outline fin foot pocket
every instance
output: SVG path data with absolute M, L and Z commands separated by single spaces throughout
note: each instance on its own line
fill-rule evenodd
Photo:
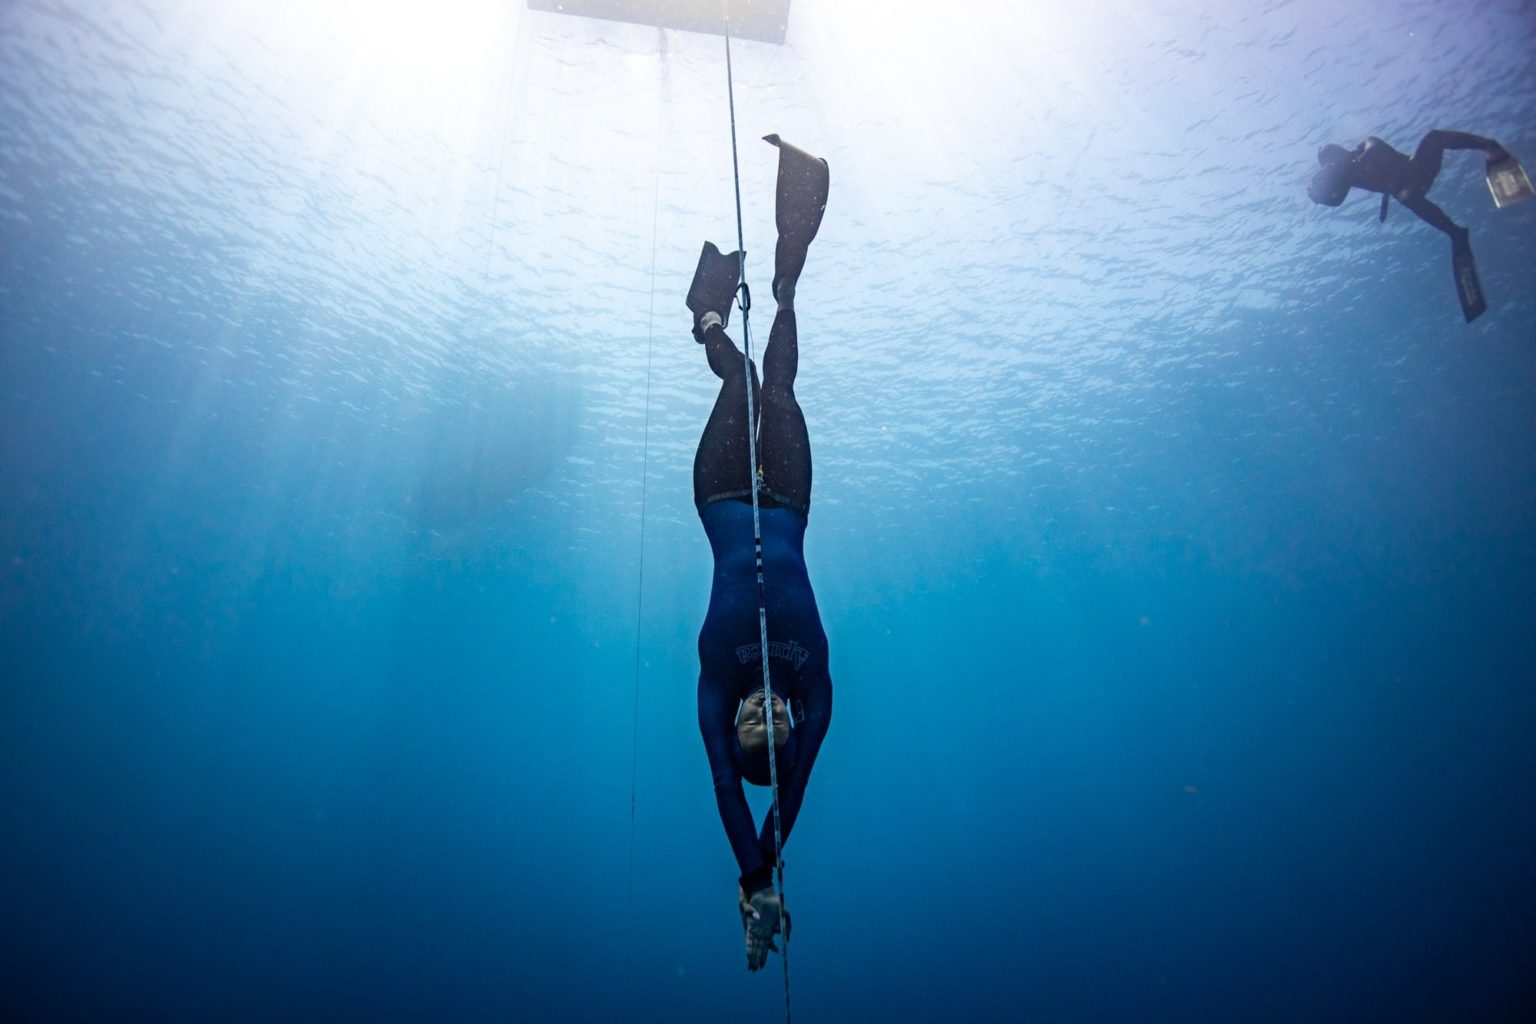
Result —
M 714 243 L 706 241 L 703 245 L 696 271 L 686 299 L 687 308 L 694 314 L 694 337 L 702 343 L 703 339 L 698 322 L 706 313 L 713 312 L 720 316 L 723 327 L 727 325 L 740 274 L 740 253 L 722 254 Z

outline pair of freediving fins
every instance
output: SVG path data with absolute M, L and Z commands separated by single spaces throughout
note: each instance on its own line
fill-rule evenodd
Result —
M 804 266 L 809 245 L 816 235 L 824 213 L 829 189 L 829 170 L 827 162 L 789 143 L 775 133 L 763 138 L 780 150 L 776 195 L 776 225 L 778 233 L 773 290 L 777 298 L 780 281 L 797 280 Z M 728 322 L 731 303 L 739 288 L 742 252 L 724 254 L 711 242 L 705 241 L 686 301 L 695 318 L 695 338 L 702 343 L 704 338 L 696 323 L 707 312 L 715 312 L 722 318 L 722 327 Z M 744 308 L 750 308 L 750 299 L 746 297 Z
M 1474 257 L 1467 236 L 1453 237 L 1453 273 L 1458 297 L 1466 322 L 1470 323 L 1487 310 L 1487 304 L 1476 268 Z M 1496 207 L 1501 209 L 1535 196 L 1536 191 L 1522 166 L 1513 156 L 1506 155 L 1503 159 L 1488 162 L 1486 180 Z

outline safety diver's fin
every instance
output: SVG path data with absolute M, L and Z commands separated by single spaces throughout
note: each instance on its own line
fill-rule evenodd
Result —
M 694 277 L 686 299 L 686 305 L 694 315 L 694 334 L 697 341 L 704 342 L 698 326 L 699 321 L 706 312 L 713 312 L 720 316 L 723 328 L 728 322 L 732 303 L 740 278 L 741 253 L 722 254 L 712 242 L 706 241 L 703 245 Z
M 1390 193 L 1383 193 L 1380 205 L 1379 215 L 1378 219 L 1379 223 L 1384 223 L 1388 217 L 1390 198 Z
M 763 138 L 780 150 L 776 198 L 776 224 L 778 232 L 772 293 L 777 297 L 779 283 L 783 280 L 796 281 L 803 269 L 809 245 L 816 235 L 824 213 L 829 190 L 829 168 L 825 159 L 817 157 L 783 140 L 775 133 Z
M 1453 238 L 1453 268 L 1458 297 L 1466 322 L 1470 323 L 1486 311 L 1487 307 L 1467 234 L 1463 233 Z
M 1504 159 L 1488 162 L 1486 180 L 1496 206 L 1502 208 L 1529 198 L 1536 193 L 1528 176 L 1518 161 L 1512 156 L 1507 155 Z

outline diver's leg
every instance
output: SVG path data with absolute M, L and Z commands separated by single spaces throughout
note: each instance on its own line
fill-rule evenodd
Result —
M 1455 242 L 1465 242 L 1468 235 L 1467 230 L 1454 223 L 1438 205 L 1424 197 L 1418 196 L 1401 201 L 1403 205 L 1427 223 L 1449 236 Z
M 1448 150 L 1482 150 L 1491 161 L 1504 152 L 1496 141 L 1464 132 L 1436 129 L 1430 131 L 1421 139 L 1410 162 L 1413 190 L 1422 194 L 1427 192 L 1442 168 L 1444 152 Z
M 721 388 L 700 440 L 694 463 L 694 489 L 696 508 L 715 497 L 751 495 L 747 409 L 743 355 L 717 322 L 702 330 L 704 344 L 710 367 L 722 381 Z M 753 371 L 754 394 L 760 394 L 754 366 Z
M 793 289 L 804 266 L 808 247 L 817 234 L 824 213 L 828 195 L 829 173 L 827 162 L 783 140 L 775 133 L 764 138 L 780 150 L 776 195 L 776 225 L 778 234 L 772 292 L 783 308 L 785 301 L 785 288 L 789 291 L 791 309 Z
M 1420 196 L 1404 201 L 1404 205 L 1422 219 L 1447 235 L 1452 243 L 1452 264 L 1459 299 L 1465 319 L 1469 324 L 1485 311 L 1487 306 L 1476 270 L 1468 230 L 1456 224 L 1433 202 Z
M 785 288 L 781 281 L 781 300 L 764 354 L 763 385 L 761 393 L 761 423 L 758 434 L 760 460 L 764 486 L 779 503 L 802 512 L 809 510 L 812 478 L 812 462 L 807 426 L 793 389 L 798 366 L 798 345 L 796 315 L 791 305 L 781 301 Z
M 765 351 L 761 421 L 758 434 L 763 485 L 779 503 L 803 513 L 809 510 L 812 476 L 811 454 L 806 423 L 793 389 L 798 366 L 798 337 L 794 304 L 796 285 L 805 265 L 808 249 L 820 226 L 827 202 L 829 175 L 827 162 L 771 135 L 765 138 L 780 149 L 776 204 L 777 243 L 772 291 L 779 306 Z
M 1501 149 L 1498 143 L 1493 140 L 1469 133 L 1435 128 L 1426 134 L 1415 153 L 1415 160 L 1427 145 L 1440 150 L 1459 150 L 1476 149 L 1489 152 Z

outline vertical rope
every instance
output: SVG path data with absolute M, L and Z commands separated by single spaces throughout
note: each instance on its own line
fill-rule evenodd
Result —
M 496 182 L 493 199 L 483 281 L 483 287 L 489 288 L 491 264 L 494 252 L 505 151 L 507 126 L 516 71 L 516 64 L 522 33 L 523 16 L 520 12 L 517 18 L 512 58 L 508 63 L 507 81 L 500 125 L 501 129 L 498 152 Z
M 655 287 L 658 239 L 660 158 L 666 71 L 664 30 L 658 28 L 658 54 L 662 80 L 659 84 L 656 129 L 656 152 L 654 158 L 653 213 L 650 299 L 646 355 L 645 418 L 642 455 L 642 480 L 638 570 L 632 722 L 631 787 L 628 879 L 626 903 L 625 984 L 625 1006 L 632 1020 L 632 917 L 634 889 L 638 746 L 638 715 L 640 703 L 641 646 L 643 615 L 646 515 L 648 480 L 648 453 L 653 355 Z
M 752 349 L 749 325 L 750 291 L 746 286 L 744 236 L 734 98 L 733 73 L 728 14 L 723 17 L 726 55 L 733 169 L 738 233 L 739 287 L 738 305 L 742 313 L 743 348 L 749 452 L 760 645 L 763 682 L 765 730 L 769 762 L 774 836 L 776 886 L 782 912 L 784 904 L 781 819 L 774 730 L 760 514 L 760 484 L 756 442 L 756 422 L 752 386 Z M 792 1022 L 788 945 L 787 917 L 781 913 L 781 921 L 785 922 L 781 954 L 783 965 L 786 1023 Z

